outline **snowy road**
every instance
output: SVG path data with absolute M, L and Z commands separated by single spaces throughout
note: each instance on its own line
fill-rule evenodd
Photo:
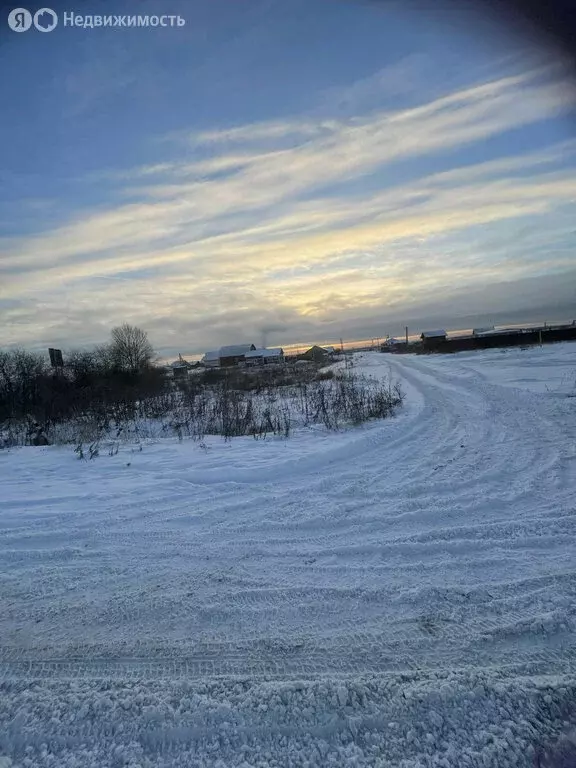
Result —
M 71 448 L 30 448 L 1 453 L 0 542 L 0 674 L 5 694 L 0 705 L 0 752 L 19 765 L 138 766 L 333 765 L 452 766 L 531 765 L 530 744 L 548 740 L 576 715 L 576 400 L 567 397 L 566 380 L 576 379 L 576 347 L 568 344 L 545 348 L 436 357 L 363 355 L 358 364 L 373 376 L 392 375 L 406 392 L 406 404 L 396 418 L 345 433 L 303 432 L 288 441 L 211 440 L 205 449 L 193 442 L 159 441 L 87 462 L 78 462 Z

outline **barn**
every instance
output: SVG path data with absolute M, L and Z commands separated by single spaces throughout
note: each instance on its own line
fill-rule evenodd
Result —
M 447 333 L 444 329 L 439 330 L 426 331 L 421 334 L 421 340 L 425 350 L 433 350 L 438 348 L 446 341 Z
M 332 353 L 325 348 L 315 345 L 299 356 L 300 359 L 310 361 L 319 364 L 327 364 Z

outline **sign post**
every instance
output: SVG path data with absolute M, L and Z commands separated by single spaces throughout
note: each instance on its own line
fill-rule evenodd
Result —
M 62 351 L 59 349 L 49 348 L 50 361 L 53 368 L 63 368 L 63 360 Z

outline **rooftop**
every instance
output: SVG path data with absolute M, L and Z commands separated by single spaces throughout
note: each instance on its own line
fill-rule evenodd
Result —
M 447 332 L 442 329 L 438 329 L 440 330 L 426 331 L 422 333 L 422 338 L 438 338 L 445 337 L 447 336 Z
M 260 349 L 252 350 L 246 353 L 245 356 L 248 359 L 263 357 L 278 357 L 283 356 L 283 348 L 262 348 Z
M 254 344 L 242 344 L 238 345 L 234 345 L 226 346 L 221 347 L 218 351 L 219 357 L 231 357 L 244 355 L 253 349 Z

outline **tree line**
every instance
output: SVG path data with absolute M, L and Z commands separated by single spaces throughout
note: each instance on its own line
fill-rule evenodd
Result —
M 165 379 L 161 369 L 153 365 L 154 351 L 145 331 L 126 323 L 112 329 L 110 341 L 91 350 L 80 349 L 68 352 L 63 369 L 53 369 L 44 355 L 22 349 L 0 350 L 0 426 L 28 421 L 31 432 L 41 432 L 53 423 L 75 417 L 89 411 L 106 419 L 111 415 L 128 413 L 139 399 L 152 396 L 162 391 Z

